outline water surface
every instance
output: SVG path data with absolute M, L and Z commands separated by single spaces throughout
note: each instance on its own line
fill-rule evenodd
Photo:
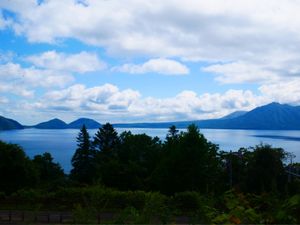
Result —
M 50 152 L 56 161 L 60 163 L 66 172 L 69 172 L 71 168 L 71 159 L 76 149 L 76 137 L 78 134 L 79 130 L 74 129 L 52 130 L 35 129 L 31 129 L 4 131 L 0 131 L 0 140 L 12 143 L 18 144 L 23 147 L 26 153 L 29 157 L 46 152 Z M 227 151 L 231 150 L 235 151 L 242 147 L 248 147 L 257 145 L 261 143 L 265 143 L 270 144 L 274 147 L 283 147 L 286 151 L 293 152 L 296 156 L 295 161 L 300 161 L 300 131 L 287 131 L 253 130 L 236 130 L 214 129 L 201 129 L 201 131 L 209 141 L 219 145 L 220 149 Z M 134 134 L 145 133 L 151 136 L 157 136 L 163 140 L 167 133 L 168 129 L 122 128 L 117 128 L 118 133 L 129 129 Z M 93 136 L 97 130 L 89 130 L 91 136 Z

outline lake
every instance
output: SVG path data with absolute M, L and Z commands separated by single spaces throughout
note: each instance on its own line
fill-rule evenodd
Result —
M 52 130 L 33 129 L 0 131 L 0 140 L 21 145 L 28 156 L 32 157 L 37 154 L 41 154 L 45 152 L 50 152 L 54 158 L 55 161 L 60 163 L 64 170 L 68 173 L 72 167 L 70 162 L 76 148 L 76 137 L 78 134 L 79 130 L 75 129 Z M 220 149 L 226 151 L 233 150 L 233 151 L 237 150 L 241 147 L 248 147 L 257 145 L 261 143 L 265 143 L 270 144 L 274 147 L 281 147 L 289 152 L 293 152 L 296 156 L 295 161 L 300 162 L 300 131 L 247 130 L 236 130 L 214 129 L 201 129 L 201 131 L 209 141 L 219 145 Z M 118 128 L 116 129 L 119 133 L 129 129 L 134 134 L 146 133 L 151 136 L 157 136 L 163 140 L 167 133 L 168 129 L 156 129 L 134 128 Z M 89 130 L 90 135 L 93 136 L 97 130 Z

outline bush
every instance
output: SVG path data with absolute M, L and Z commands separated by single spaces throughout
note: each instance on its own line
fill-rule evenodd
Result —
M 193 213 L 200 209 L 200 208 L 202 204 L 201 196 L 196 192 L 183 192 L 179 193 L 176 193 L 173 199 L 174 205 L 176 208 L 177 209 L 181 211 L 179 213 L 185 214 L 188 213 Z

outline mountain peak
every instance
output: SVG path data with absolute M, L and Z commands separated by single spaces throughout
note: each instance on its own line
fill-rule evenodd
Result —
M 36 127 L 34 128 L 45 129 L 63 129 L 67 128 L 67 124 L 63 121 L 57 118 L 53 118 L 55 119 L 52 119 L 48 121 L 40 123 L 33 127 Z
M 92 119 L 86 118 L 80 118 L 74 121 L 69 124 L 68 123 L 68 128 L 80 129 L 84 124 L 87 127 L 85 128 L 92 129 L 97 129 L 102 126 L 101 125 L 101 124 L 96 121 Z

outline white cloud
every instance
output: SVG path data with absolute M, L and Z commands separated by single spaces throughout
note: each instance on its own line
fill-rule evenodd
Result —
M 121 67 L 113 68 L 113 70 L 116 70 L 122 72 L 134 74 L 155 73 L 157 73 L 167 75 L 184 75 L 189 73 L 189 69 L 184 65 L 174 60 L 167 59 L 161 58 L 157 58 L 159 59 L 152 59 L 144 63 L 139 65 L 133 64 L 125 64 Z
M 3 104 L 9 103 L 9 100 L 7 98 L 3 97 L 0 96 L 0 103 Z M 1 88 L 1 87 L 0 86 L 0 88 Z
M 288 81 L 271 84 L 268 84 L 262 85 L 259 89 L 264 97 L 270 101 L 274 101 L 282 103 L 288 103 L 298 105 L 300 105 L 300 79 L 298 78 L 293 78 Z
M 82 115 L 91 115 L 101 121 L 107 121 L 108 119 L 112 122 L 127 121 L 171 121 L 178 120 L 214 118 L 223 116 L 236 110 L 249 110 L 264 103 L 263 98 L 255 95 L 250 91 L 234 90 L 230 90 L 222 94 L 217 93 L 213 94 L 205 93 L 207 94 L 199 95 L 192 91 L 184 91 L 173 97 L 169 98 L 164 98 L 142 97 L 138 91 L 130 89 L 120 90 L 117 86 L 110 84 L 106 84 L 102 86 L 98 86 L 91 88 L 87 88 L 83 85 L 78 84 L 62 90 L 49 92 L 38 102 L 31 105 L 36 111 L 45 111 L 48 113 L 55 111 L 58 113 L 66 113 Z
M 100 60 L 96 54 L 92 53 L 84 52 L 85 51 L 75 54 L 71 54 L 59 53 L 55 51 L 49 51 L 41 54 L 27 57 L 26 60 L 31 63 L 40 68 L 43 68 L 58 71 L 72 72 L 83 73 L 95 71 L 105 68 L 105 63 Z
M 0 92 L 5 93 L 12 93 L 16 95 L 28 98 L 32 98 L 34 96 L 34 92 L 33 90 L 29 90 L 26 86 L 13 83 L 4 83 L 0 82 Z
M 273 81 L 273 82 L 279 79 L 280 76 L 274 71 L 273 71 L 266 69 L 259 65 L 255 64 L 251 64 L 243 62 L 232 62 L 234 63 L 220 64 L 216 64 L 206 67 L 203 68 L 203 71 L 209 72 L 217 74 L 216 80 L 222 83 L 257 83 Z
M 70 37 L 88 44 L 102 47 L 109 53 L 119 56 L 146 56 L 152 58 L 181 58 L 187 60 L 206 61 L 222 64 L 210 67 L 211 71 L 218 69 L 218 80 L 229 84 L 231 79 L 235 83 L 260 81 L 259 76 L 264 76 L 277 79 L 277 76 L 285 77 L 290 68 L 297 68 L 291 72 L 299 72 L 298 64 L 300 57 L 300 29 L 299 1 L 289 0 L 282 2 L 263 0 L 247 0 L 243 1 L 231 0 L 224 1 L 214 0 L 207 1 L 189 0 L 184 1 L 178 0 L 155 0 L 151 1 L 143 0 L 127 0 L 126 2 L 119 0 L 106 1 L 92 0 L 87 1 L 83 4 L 77 1 L 69 0 L 60 1 L 56 0 L 43 1 L 40 5 L 34 0 L 25 1 L 21 0 L 1 0 L 0 7 L 15 13 L 16 17 L 11 17 L 9 25 L 18 34 L 26 36 L 30 42 L 42 42 L 55 43 Z M 142 65 L 125 65 L 123 70 L 134 71 L 144 71 Z M 229 74 L 229 67 L 238 69 L 241 73 Z M 87 70 L 80 68 L 81 72 Z M 273 75 L 275 69 L 277 75 Z M 234 62 L 225 66 L 229 62 Z
M 23 68 L 21 65 L 9 62 L 11 63 L 0 64 L 0 79 L 1 77 L 0 86 L 0 92 L 8 92 L 12 93 L 26 97 L 32 97 L 34 94 L 34 90 L 31 88 L 43 87 L 47 88 L 54 87 L 63 87 L 67 84 L 72 82 L 73 78 L 71 75 L 63 73 L 59 73 L 55 71 L 47 70 L 42 70 L 34 68 L 35 67 Z
M 83 85 L 74 85 L 66 89 L 57 91 L 52 91 L 46 94 L 45 98 L 48 103 L 46 104 L 40 103 L 39 106 L 57 110 L 72 110 L 87 111 L 91 113 L 95 113 L 96 112 L 100 114 L 117 113 L 122 113 L 123 111 L 127 111 L 132 102 L 139 98 L 140 95 L 139 92 L 129 89 L 121 91 L 114 85 L 108 84 L 91 88 L 87 88 Z

